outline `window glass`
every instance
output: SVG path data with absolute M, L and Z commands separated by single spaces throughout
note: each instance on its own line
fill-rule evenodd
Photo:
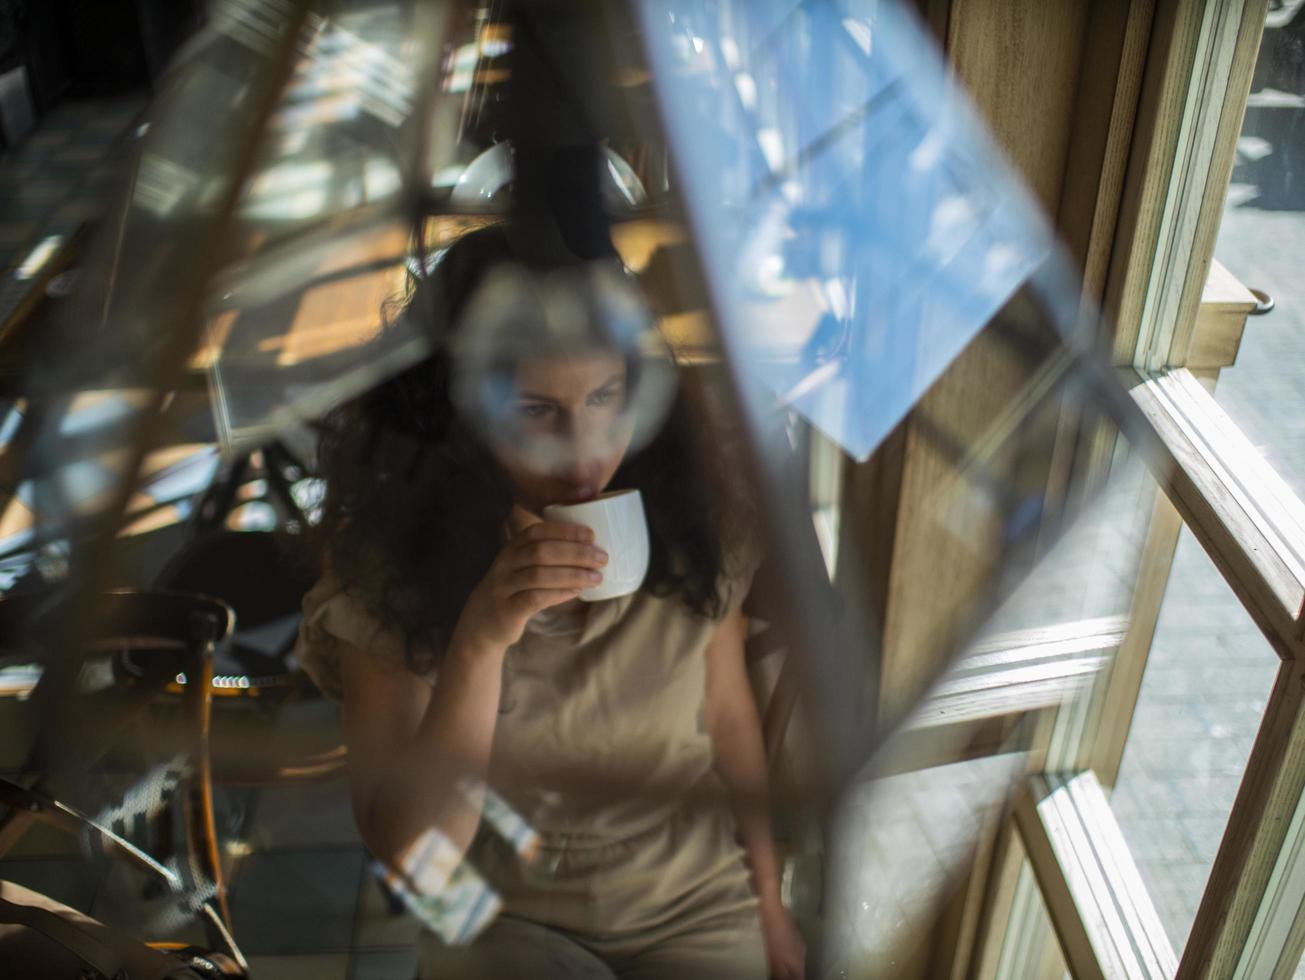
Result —
M 1176 553 L 1114 794 L 1111 803 L 1157 911 L 1176 950 L 1186 943 L 1280 663 L 1245 609 L 1192 535 L 1184 530 Z
M 1299 496 L 1305 488 L 1305 384 L 1294 367 L 1305 360 L 1305 278 L 1300 275 L 1302 250 L 1305 246 L 1305 4 L 1271 3 L 1237 148 L 1237 153 L 1205 299 L 1216 302 L 1257 302 L 1257 297 L 1240 289 L 1228 273 L 1246 287 L 1260 292 L 1259 310 L 1274 305 L 1265 315 L 1248 318 L 1235 365 L 1222 369 L 1214 396 Z M 1203 352 L 1218 329 L 1218 319 L 1204 309 L 1193 351 L 1211 364 L 1219 359 Z

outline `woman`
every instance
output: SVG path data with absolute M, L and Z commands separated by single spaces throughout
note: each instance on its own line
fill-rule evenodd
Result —
M 452 246 L 404 312 L 450 325 L 448 340 L 428 359 L 329 417 L 320 458 L 327 491 L 320 533 L 326 574 L 306 598 L 298 657 L 324 689 L 341 700 L 354 810 L 363 839 L 375 855 L 397 868 L 435 840 L 494 884 L 504 911 L 472 944 L 459 946 L 423 936 L 423 978 L 495 977 L 801 977 L 804 953 L 800 936 L 779 900 L 777 865 L 765 807 L 765 764 L 758 718 L 743 664 L 746 620 L 739 609 L 752 573 L 741 522 L 722 520 L 738 502 L 701 473 L 684 404 L 677 397 L 648 447 L 631 452 L 627 404 L 647 378 L 639 359 L 591 329 L 580 343 L 514 323 L 508 337 L 516 350 L 487 360 L 499 383 L 465 385 L 455 350 L 475 350 L 482 298 L 515 257 L 505 232 L 485 228 Z M 587 604 L 576 595 L 600 581 L 607 560 L 586 528 L 541 519 L 548 504 L 581 501 L 615 488 L 639 488 L 647 511 L 653 553 L 644 586 L 633 595 Z M 540 855 L 527 865 L 481 830 L 481 797 L 465 789 L 478 779 L 520 812 L 541 837 Z M 498 404 L 476 403 L 478 391 L 497 392 Z

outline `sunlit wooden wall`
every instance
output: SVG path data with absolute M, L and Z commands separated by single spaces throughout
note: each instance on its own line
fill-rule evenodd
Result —
M 1118 234 L 1125 180 L 1154 13 L 1152 0 L 916 0 L 954 68 L 1006 155 L 1027 183 L 1064 240 L 1093 300 L 1103 297 Z M 929 505 L 930 494 L 955 467 L 923 436 L 922 413 L 964 436 L 976 438 L 1027 379 L 1027 368 L 981 336 L 962 354 L 872 459 L 847 471 L 843 531 L 855 546 L 839 549 L 843 556 L 863 556 L 869 606 L 877 613 L 884 654 L 879 685 L 881 708 L 889 718 L 911 701 L 937 672 L 948 637 L 961 627 L 967 597 L 979 594 L 993 568 L 983 555 L 962 546 Z M 982 853 L 974 868 L 900 976 L 967 977 L 989 869 L 990 853 Z

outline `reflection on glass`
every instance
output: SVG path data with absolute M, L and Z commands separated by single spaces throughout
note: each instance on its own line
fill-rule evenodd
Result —
M 523 34 L 476 5 L 380 4 L 271 25 L 234 5 L 151 127 L 128 203 L 103 344 L 116 355 L 110 395 L 88 386 L 89 345 L 63 363 L 23 473 L 45 563 L 19 634 L 45 647 L 46 732 L 78 713 L 85 635 L 117 574 L 142 574 L 122 525 L 141 541 L 189 506 L 203 530 L 151 580 L 229 599 L 239 624 L 209 642 L 238 662 L 205 687 L 205 661 L 150 674 L 99 658 L 95 685 L 158 683 L 139 699 L 180 717 L 209 695 L 222 726 L 211 750 L 232 781 L 348 774 L 327 791 L 352 888 L 364 863 L 426 930 L 414 939 L 427 974 L 467 961 L 493 976 L 532 975 L 532 953 L 614 964 L 660 959 L 716 978 L 798 968 L 807 927 L 820 966 L 888 962 L 919 936 L 1028 759 L 1030 718 L 1082 696 L 1109 655 L 1132 572 L 1126 525 L 1145 490 L 1129 455 L 1130 417 L 1101 368 L 1067 345 L 1065 309 L 1078 307 L 1074 288 L 1049 278 L 1046 239 L 945 84 L 941 63 L 895 6 L 718 5 L 709 21 L 680 3 L 640 5 L 644 32 L 603 58 L 555 63 L 618 105 L 612 130 L 572 143 L 575 106 L 540 96 L 541 19 Z M 901 534 L 859 539 L 842 531 L 886 503 L 831 490 L 912 409 L 913 477 L 900 491 Z M 221 863 L 168 888 L 222 918 Z M 584 595 L 631 559 L 630 539 L 650 542 L 640 579 L 610 597 Z M 862 574 L 891 539 L 897 586 L 887 613 Z M 261 721 L 271 717 L 328 743 L 283 759 Z M 308 570 L 282 564 L 263 532 L 270 523 L 299 535 Z M 935 398 L 948 365 L 981 366 L 991 383 Z M 665 144 L 680 152 L 684 215 L 669 207 Z M 204 743 L 160 725 L 147 748 L 168 756 Z M 1063 534 L 1101 488 L 1102 512 Z M 581 19 L 566 39 L 609 38 Z M 232 817 L 237 852 L 259 837 Z M 201 115 L 229 127 L 190 140 Z M 683 146 L 686 122 L 708 137 L 692 153 Z M 203 374 L 212 406 L 181 380 Z M 112 785 L 90 813 L 116 812 Z M 727 107 L 704 129 L 704 105 Z M 238 112 L 246 88 L 263 100 Z
M 841 806 L 831 846 L 827 925 L 833 930 L 824 953 L 845 970 L 876 975 L 925 952 L 923 924 L 952 896 L 977 846 L 987 846 L 1010 790 L 1029 770 L 1028 750 L 1040 747 L 1027 721 L 1042 712 L 1059 711 L 1061 731 L 1079 727 L 1125 635 L 1145 529 L 1157 492 L 1141 459 L 1120 441 L 1115 447 L 1107 482 L 1092 504 L 995 611 L 979 633 L 915 705 L 876 759 L 856 778 Z M 964 495 L 948 494 L 940 499 L 963 504 Z M 958 520 L 953 534 L 968 541 Z
M 931 920 L 941 899 L 948 897 L 967 866 L 980 839 L 989 839 L 1005 804 L 1008 787 L 1027 771 L 1028 760 L 1016 752 L 911 771 L 869 780 L 855 788 L 845 806 L 843 824 L 834 831 L 834 853 L 840 859 L 831 866 L 824 954 L 826 966 L 823 976 L 888 976 L 905 971 L 907 963 L 928 957 L 921 924 Z
M 666 345 L 655 331 L 643 297 L 615 264 L 601 263 L 537 276 L 524 267 L 507 265 L 490 275 L 468 302 L 463 324 L 455 332 L 455 400 L 466 415 L 477 420 L 488 437 L 516 457 L 519 463 L 542 472 L 567 467 L 585 468 L 624 444 L 635 450 L 648 444 L 660 426 L 675 383 Z M 534 393 L 534 380 L 567 371 L 603 381 L 586 403 L 590 412 L 576 418 L 562 414 L 552 400 Z M 528 371 L 517 367 L 528 358 L 534 363 Z
M 711 282 L 725 311 L 722 323 L 736 352 L 761 382 L 839 442 L 856 459 L 864 459 L 1026 278 L 1047 259 L 1050 243 L 1024 194 L 1006 174 L 954 87 L 949 85 L 922 30 L 898 4 L 852 2 L 812 5 L 739 2 L 712 6 L 651 0 L 639 5 L 656 79 Z
M 241 206 L 242 217 L 271 239 L 303 223 L 325 219 L 364 205 L 383 201 L 400 190 L 399 161 L 393 156 L 399 128 L 412 116 L 417 78 L 413 65 L 422 63 L 421 42 L 411 36 L 412 16 L 401 3 L 384 3 L 363 11 L 345 11 L 334 17 L 312 19 L 310 38 L 302 49 L 269 126 L 269 131 Z
M 422 355 L 431 339 L 408 322 L 383 315 L 406 290 L 410 235 L 406 223 L 392 218 L 333 234 L 317 242 L 302 242 L 286 260 L 234 270 L 209 305 L 205 345 L 194 359 L 195 366 L 207 367 L 214 392 L 213 408 L 220 438 L 227 452 L 247 450 L 294 421 L 310 419 L 352 391 L 360 390 Z

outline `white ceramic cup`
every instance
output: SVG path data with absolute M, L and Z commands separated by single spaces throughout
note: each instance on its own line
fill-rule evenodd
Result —
M 647 526 L 640 492 L 636 490 L 617 490 L 577 504 L 551 505 L 544 508 L 542 517 L 551 522 L 580 524 L 594 531 L 594 544 L 610 556 L 607 565 L 602 568 L 603 581 L 596 586 L 580 592 L 578 598 L 587 601 L 596 601 L 619 597 L 635 592 L 642 584 L 648 570 L 650 547 Z

